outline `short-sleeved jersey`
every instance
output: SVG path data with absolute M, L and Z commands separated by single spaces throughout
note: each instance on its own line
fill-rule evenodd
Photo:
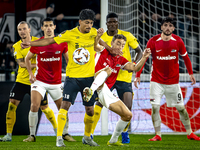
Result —
M 31 47 L 30 52 L 37 54 L 36 57 L 36 70 L 35 75 L 37 80 L 41 81 L 48 84 L 60 84 L 61 82 L 62 64 L 62 54 L 67 52 L 67 43 L 65 42 L 58 45 L 57 43 L 55 43 L 50 45 L 39 47 Z M 44 37 L 40 38 L 43 39 Z M 63 61 L 65 61 L 64 59 Z
M 131 56 L 129 48 L 130 46 L 132 49 L 136 49 L 137 48 L 139 44 L 136 38 L 129 32 L 121 30 L 118 29 L 118 34 L 120 34 L 124 35 L 127 39 L 126 43 L 123 49 L 123 54 L 122 56 L 126 58 L 129 62 L 132 62 Z M 122 70 L 122 68 L 119 72 L 117 79 L 117 81 L 122 81 L 130 83 L 132 80 L 132 73 L 130 73 L 126 70 Z M 111 43 L 113 36 L 109 36 L 106 31 L 101 37 L 101 39 L 105 42 L 110 46 L 111 46 Z
M 58 44 L 65 42 L 69 43 L 68 44 L 68 59 L 69 57 L 68 63 L 66 69 L 66 76 L 68 76 L 74 78 L 85 78 L 94 76 L 95 66 L 95 62 L 94 57 L 95 53 L 94 48 L 95 37 L 97 36 L 97 30 L 94 28 L 91 29 L 89 33 L 81 33 L 78 28 L 79 27 L 76 27 L 71 30 L 67 30 L 63 33 L 59 34 L 56 38 L 55 36 L 54 39 Z M 76 49 L 81 48 L 81 47 L 86 49 L 89 51 L 90 55 L 90 59 L 86 64 L 82 65 L 80 65 L 74 62 L 73 58 L 73 54 Z
M 106 67 L 107 66 L 108 66 L 112 69 L 112 73 L 111 74 L 107 79 L 105 83 L 107 84 L 110 89 L 115 83 L 120 69 L 123 69 L 126 64 L 130 63 L 127 59 L 122 56 L 119 55 L 114 57 L 114 56 L 109 53 L 105 48 L 102 52 L 100 52 L 96 53 L 95 60 L 96 65 L 95 66 L 95 72 L 97 72 L 102 69 Z
M 25 58 L 27 54 L 30 49 L 30 47 L 28 48 L 22 49 L 21 46 L 22 41 L 21 40 L 17 42 L 13 45 L 14 51 L 14 56 L 16 60 L 19 59 L 23 59 L 25 62 Z M 18 74 L 16 78 L 16 82 L 23 83 L 21 84 L 31 85 L 30 81 L 29 80 L 29 74 L 27 70 L 27 68 L 23 68 L 19 66 L 18 70 Z M 34 64 L 36 63 L 36 58 L 35 56 L 31 59 L 31 63 Z M 32 41 L 36 40 L 39 38 L 35 37 L 32 36 L 31 42 Z M 32 72 L 35 73 L 36 68 L 34 68 L 33 67 Z
M 163 41 L 161 37 L 161 34 L 160 34 L 153 37 L 149 40 L 146 47 L 151 49 L 152 57 L 152 66 L 151 81 L 157 82 L 163 84 L 177 84 L 179 81 L 179 58 L 178 54 L 180 53 L 181 56 L 183 56 L 187 55 L 187 52 L 184 44 L 182 40 L 179 36 L 172 34 L 171 39 L 168 41 Z

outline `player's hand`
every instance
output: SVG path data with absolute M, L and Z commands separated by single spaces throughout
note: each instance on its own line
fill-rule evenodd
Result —
M 140 77 L 138 77 L 134 79 L 134 85 L 137 89 L 138 88 L 137 81 L 140 86 Z
M 62 20 L 64 18 L 64 14 L 60 13 L 62 14 L 57 15 L 56 20 Z
M 27 48 L 31 46 L 30 43 L 31 42 L 22 42 L 21 45 L 22 49 L 23 49 Z
M 97 31 L 97 36 L 100 37 L 103 35 L 104 31 L 104 29 L 103 28 L 99 28 Z
M 119 48 L 115 48 L 111 47 L 109 51 L 111 54 L 116 55 L 123 55 L 123 53 Z
M 150 48 L 146 48 L 143 53 L 143 57 L 148 58 L 150 56 L 151 52 Z
M 31 84 L 35 82 L 36 81 L 36 77 L 32 74 L 29 75 L 29 80 Z
M 191 85 L 194 85 L 196 82 L 196 80 L 193 74 L 190 75 L 190 80 L 192 81 Z

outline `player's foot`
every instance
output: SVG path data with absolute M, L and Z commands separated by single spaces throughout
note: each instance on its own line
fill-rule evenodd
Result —
M 87 144 L 91 146 L 100 146 L 95 142 L 89 137 L 85 138 L 87 137 L 85 135 L 82 139 L 82 143 L 85 144 Z
M 191 140 L 196 140 L 200 141 L 200 137 L 199 137 L 193 133 L 189 134 L 191 135 L 187 135 L 187 138 Z
M 128 132 L 123 132 L 121 133 L 122 137 L 122 143 L 130 143 L 130 140 Z
M 66 147 L 66 146 L 63 141 L 63 139 L 57 139 L 56 142 L 56 146 L 59 147 Z
M 89 87 L 85 87 L 83 91 L 83 100 L 87 102 L 90 100 L 93 94 L 92 88 L 91 90 Z
M 155 136 L 151 139 L 147 140 L 150 141 L 162 141 L 162 138 L 158 135 Z
M 63 135 L 62 134 L 62 138 L 67 141 L 72 142 L 76 142 L 76 141 L 71 135 L 67 134 Z
M 110 143 L 108 140 L 107 145 L 110 146 L 127 146 L 118 141 L 114 143 Z
M 35 136 L 31 135 L 29 135 L 28 138 L 24 139 L 23 142 L 36 142 L 36 140 Z
M 6 135 L 2 138 L 0 138 L 0 141 L 5 142 L 11 142 L 12 141 L 12 137 L 8 135 Z

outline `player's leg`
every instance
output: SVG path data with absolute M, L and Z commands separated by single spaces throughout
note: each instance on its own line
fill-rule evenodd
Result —
M 181 89 L 179 84 L 174 84 L 169 86 L 167 86 L 165 94 L 166 96 L 167 106 L 169 107 L 173 107 L 175 106 L 177 110 L 178 111 L 180 116 L 180 120 L 181 120 L 186 130 L 187 134 L 187 138 L 193 140 L 200 140 L 200 138 L 193 133 L 191 127 L 189 116 L 184 106 L 183 98 Z
M 108 77 L 109 77 L 112 72 L 111 68 L 110 67 L 106 67 L 100 70 L 95 74 L 95 78 L 91 86 L 89 87 L 91 88 L 86 87 L 84 88 L 83 93 L 83 98 L 85 101 L 89 101 L 92 96 L 93 95 L 95 90 L 97 90 L 100 86 L 100 89 L 103 83 L 104 83 L 107 78 Z
M 6 130 L 7 134 L 2 138 L 0 138 L 0 141 L 4 141 L 6 142 L 8 141 L 12 141 L 12 134 L 15 122 L 16 122 L 16 110 L 21 100 L 22 101 L 23 99 L 25 94 L 30 94 L 30 86 L 28 85 L 23 84 L 16 82 L 12 88 L 10 93 L 10 97 L 9 101 L 8 108 L 6 115 Z
M 64 85 L 63 94 L 63 99 L 59 111 L 57 119 L 58 123 L 57 135 L 56 144 L 57 147 L 65 147 L 65 145 L 63 141 L 62 135 L 63 131 L 67 118 L 66 116 L 67 116 L 68 109 L 70 108 L 71 104 L 73 105 L 77 94 L 79 90 L 79 88 L 76 82 L 75 78 L 72 78 L 66 77 Z
M 162 140 L 161 135 L 161 120 L 159 112 L 160 108 L 160 102 L 162 97 L 164 93 L 164 89 L 163 85 L 155 82 L 150 82 L 150 102 L 152 106 L 152 111 L 151 115 L 153 124 L 155 130 L 156 136 L 155 136 L 151 139 L 148 140 L 151 141 L 160 141 Z
M 92 126 L 91 135 L 92 140 L 93 138 L 94 131 L 99 120 L 100 119 L 101 111 L 103 107 L 103 105 L 99 102 L 98 101 L 95 103 L 94 110 L 94 121 Z
M 132 113 L 131 112 L 125 105 L 121 100 L 116 101 L 118 102 L 112 103 L 110 104 L 109 107 L 110 110 L 118 114 L 119 116 L 120 114 L 121 119 L 118 120 L 120 121 L 118 121 L 114 131 L 110 140 L 108 143 L 108 145 L 111 145 L 115 143 L 116 144 L 121 145 L 123 144 L 116 143 L 118 140 L 118 138 L 124 129 L 128 124 L 130 121 L 132 117 Z
M 82 140 L 83 145 L 84 144 L 87 144 L 91 146 L 99 146 L 96 142 L 92 141 L 94 140 L 90 138 L 92 127 L 94 120 L 94 107 L 95 99 L 95 95 L 93 95 L 90 100 L 91 101 L 83 101 L 83 105 L 85 106 L 85 111 L 86 111 L 84 119 L 85 128 L 84 132 L 84 136 Z M 87 78 L 77 79 L 77 83 L 78 81 L 80 86 L 80 91 L 84 91 L 82 90 L 86 87 L 90 87 L 92 84 L 94 79 L 92 78 L 94 77 L 89 77 L 91 78 Z M 81 92 L 82 96 L 83 98 L 83 92 Z
M 119 97 L 124 103 L 128 108 L 131 112 L 133 98 L 134 92 L 133 94 L 132 87 L 132 83 L 129 83 L 121 81 L 116 81 L 115 85 L 114 86 L 116 89 Z M 128 132 L 128 128 L 130 124 L 130 121 L 127 126 L 124 129 L 121 135 L 122 135 L 122 143 L 130 143 L 130 140 Z
M 35 142 L 36 140 L 35 136 L 36 134 L 36 129 L 38 121 L 38 112 L 41 102 L 41 100 L 45 99 L 44 98 L 44 94 L 45 96 L 46 91 L 45 87 L 43 83 L 39 81 L 35 81 L 31 86 L 31 106 L 29 114 L 29 124 L 30 136 L 22 141 L 25 142 Z

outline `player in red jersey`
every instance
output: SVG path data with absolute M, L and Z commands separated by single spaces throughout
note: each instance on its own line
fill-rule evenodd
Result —
M 36 125 L 37 125 L 38 115 L 37 115 L 39 107 L 38 107 L 46 92 L 49 93 L 52 98 L 57 106 L 58 109 L 60 109 L 62 100 L 62 89 L 61 76 L 62 70 L 61 72 L 62 66 L 62 53 L 64 56 L 67 63 L 68 58 L 67 55 L 68 47 L 66 41 L 65 43 L 57 44 L 52 44 L 47 46 L 39 47 L 31 47 L 25 59 L 25 64 L 27 65 L 27 69 L 29 73 L 29 78 L 31 83 L 31 109 L 29 113 L 29 121 L 30 135 L 27 139 L 23 140 L 26 142 L 30 142 L 34 141 L 30 139 L 35 139 Z M 55 26 L 53 21 L 51 18 L 47 18 L 43 20 L 42 25 L 42 29 L 44 32 L 44 37 L 43 37 L 39 39 L 55 37 L 54 36 L 54 31 L 56 26 Z M 36 71 L 34 75 L 31 71 L 30 64 L 30 60 L 36 53 Z M 63 135 L 64 140 L 65 139 L 65 135 Z M 71 137 L 73 142 L 75 140 Z M 66 134 L 69 136 L 67 133 Z
M 152 106 L 152 120 L 156 135 L 148 141 L 162 141 L 161 134 L 161 119 L 159 114 L 160 106 L 160 102 L 163 95 L 165 95 L 168 108 L 169 107 L 176 107 L 177 111 L 179 112 L 180 118 L 187 132 L 187 138 L 193 140 L 200 140 L 200 138 L 193 133 L 191 128 L 190 121 L 188 114 L 184 106 L 182 93 L 180 88 L 179 81 L 179 72 L 178 53 L 182 56 L 192 82 L 192 85 L 196 83 L 196 81 L 193 75 L 192 67 L 191 62 L 189 58 L 184 44 L 182 40 L 178 35 L 172 34 L 175 28 L 173 24 L 174 23 L 173 19 L 169 18 L 165 18 L 162 22 L 161 27 L 162 33 L 153 37 L 149 40 L 147 44 L 147 48 L 150 48 L 152 53 L 152 69 L 150 87 L 150 102 Z M 136 77 L 134 83 L 135 87 L 137 87 L 137 81 L 140 85 L 140 76 L 142 69 L 136 73 Z
M 117 140 L 119 136 L 123 130 L 127 125 L 131 119 L 132 117 L 132 113 L 127 107 L 119 98 L 114 96 L 112 92 L 110 90 L 115 83 L 120 69 L 124 69 L 129 71 L 131 72 L 135 71 L 139 71 L 140 69 L 143 65 L 150 54 L 150 49 L 146 49 L 143 56 L 136 66 L 135 64 L 130 62 L 125 58 L 123 56 L 110 54 L 106 49 L 105 49 L 98 53 L 96 54 L 95 61 L 96 62 L 95 69 L 95 79 L 90 88 L 86 87 L 83 91 L 84 97 L 83 97 L 85 101 L 89 101 L 93 94 L 95 90 L 97 90 L 99 101 L 102 105 L 121 116 L 121 119 L 119 119 L 113 134 L 111 138 L 106 145 L 111 146 L 121 146 L 125 145 L 121 143 Z M 126 42 L 126 37 L 123 35 L 118 34 L 113 36 L 112 43 L 111 42 L 112 47 L 121 49 L 122 51 L 124 47 Z M 98 37 L 102 34 L 99 33 L 97 37 Z

